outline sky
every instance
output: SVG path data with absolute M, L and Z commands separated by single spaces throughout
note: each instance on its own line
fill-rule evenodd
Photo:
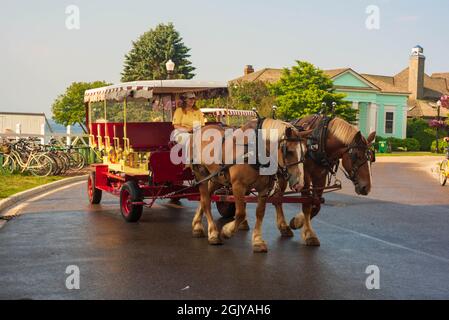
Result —
M 72 82 L 103 80 L 114 83 L 119 82 L 125 56 L 138 36 L 161 23 L 173 22 L 183 38 L 186 46 L 190 48 L 191 60 L 196 69 L 195 79 L 225 81 L 241 76 L 245 65 L 250 64 L 257 70 L 267 67 L 280 68 L 293 66 L 296 60 L 308 61 L 323 69 L 350 67 L 361 73 L 393 75 L 407 67 L 411 48 L 418 44 L 423 47 L 426 58 L 426 73 L 449 72 L 448 0 L 309 0 L 220 0 L 126 0 L 30 0 L 0 1 L 0 111 L 33 112 L 44 112 L 51 118 L 51 104 Z M 79 8 L 79 29 L 68 29 L 66 8 L 73 5 Z

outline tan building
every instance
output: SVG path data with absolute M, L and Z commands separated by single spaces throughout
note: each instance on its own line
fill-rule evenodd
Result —
M 435 73 L 430 76 L 425 73 L 425 59 L 423 47 L 417 46 L 413 48 L 409 61 L 409 66 L 397 74 L 392 76 L 388 76 L 358 73 L 350 68 L 344 68 L 324 71 L 334 82 L 336 90 L 342 92 L 349 91 L 353 92 L 356 87 L 358 91 L 373 92 L 383 95 L 408 95 L 407 106 L 407 117 L 437 118 L 437 107 L 436 102 L 444 95 L 449 95 L 449 72 L 445 73 Z M 244 75 L 232 81 L 255 81 L 274 82 L 278 81 L 282 73 L 282 69 L 266 68 L 255 72 L 251 66 L 247 66 L 244 70 Z M 441 107 L 440 116 L 445 118 L 448 117 L 448 110 Z M 356 78 L 365 84 L 365 86 L 361 86 L 357 83 Z M 375 110 L 371 110 L 371 112 L 374 118 Z M 377 107 L 372 105 L 373 109 Z

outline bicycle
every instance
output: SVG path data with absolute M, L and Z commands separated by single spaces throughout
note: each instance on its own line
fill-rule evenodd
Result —
M 51 174 L 53 170 L 53 162 L 51 158 L 46 155 L 32 149 L 31 149 L 26 140 L 20 139 L 16 142 L 10 143 L 8 153 L 5 152 L 2 166 L 3 170 L 9 173 L 13 173 L 18 170 L 21 173 L 28 171 L 33 175 L 38 176 L 47 176 Z
M 441 186 L 445 186 L 448 178 L 449 176 L 449 147 L 445 147 L 446 155 L 446 159 L 443 160 L 440 165 L 439 170 L 439 181 Z

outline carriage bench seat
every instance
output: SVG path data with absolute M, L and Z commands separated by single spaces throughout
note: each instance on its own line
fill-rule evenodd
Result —
M 168 150 L 168 147 L 170 139 L 170 135 L 174 129 L 174 128 L 171 122 L 160 122 L 144 123 L 130 122 L 126 124 L 127 136 L 131 147 L 136 151 Z M 106 130 L 112 145 L 114 136 L 119 138 L 120 146 L 123 147 L 124 129 L 124 123 L 116 123 L 111 122 L 107 123 L 92 123 L 92 133 L 96 139 L 96 135 L 106 136 Z

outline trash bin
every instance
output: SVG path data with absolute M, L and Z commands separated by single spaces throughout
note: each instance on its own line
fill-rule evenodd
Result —
M 381 153 L 387 153 L 387 142 L 385 141 L 379 141 L 378 146 L 379 144 L 378 152 Z

